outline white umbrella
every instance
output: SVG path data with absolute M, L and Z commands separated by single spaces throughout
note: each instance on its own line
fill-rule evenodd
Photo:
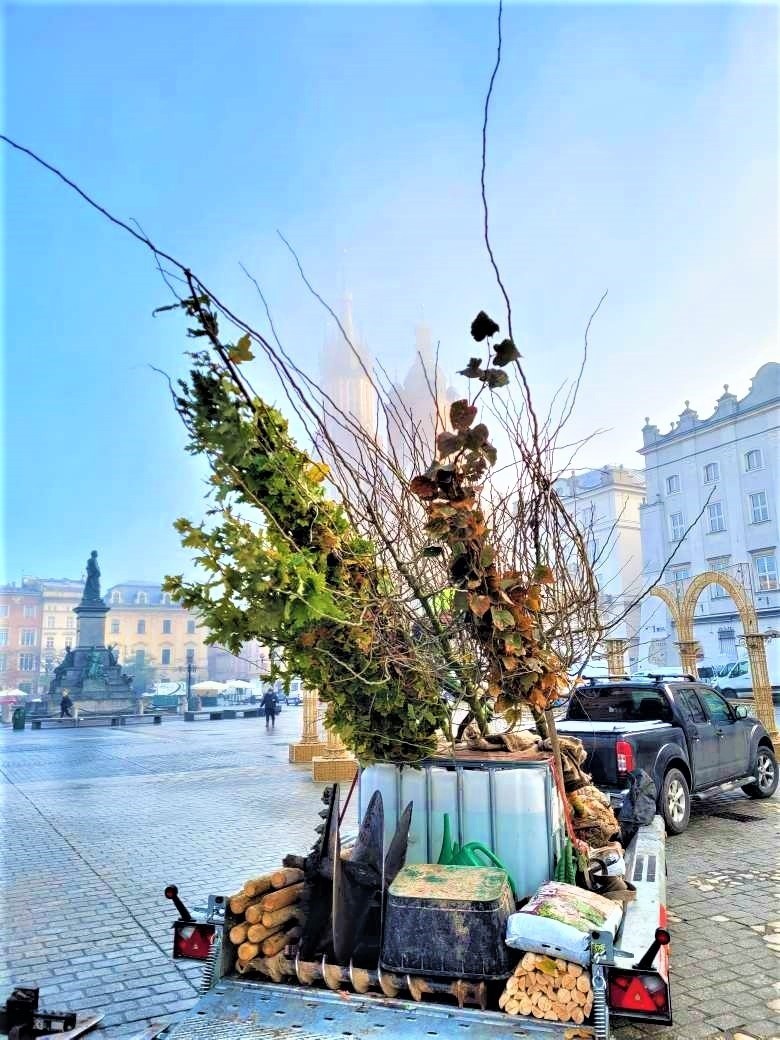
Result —
M 251 689 L 252 684 L 244 680 L 237 679 L 239 680 L 230 681 L 227 685 L 237 689 Z
M 210 691 L 215 692 L 221 691 L 227 688 L 225 684 L 211 680 L 205 680 L 195 684 L 191 688 L 192 690 L 206 692 Z
M 25 698 L 29 695 L 27 693 L 17 688 L 12 689 L 8 689 L 0 691 L 0 697 L 7 698 L 14 697 L 18 699 L 21 698 Z

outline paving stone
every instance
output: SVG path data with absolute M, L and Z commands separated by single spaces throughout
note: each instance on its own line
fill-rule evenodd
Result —
M 190 725 L 168 718 L 152 731 L 102 732 L 98 729 L 14 733 L 0 728 L 0 843 L 18 850 L 3 879 L 4 926 L 10 951 L 9 966 L 0 968 L 0 984 L 39 981 L 44 1005 L 106 1011 L 106 1027 L 91 1034 L 94 1040 L 125 1040 L 147 1024 L 177 1017 L 195 1002 L 203 966 L 170 959 L 172 907 L 161 895 L 166 884 L 177 882 L 186 903 L 201 903 L 211 891 L 227 895 L 290 851 L 305 852 L 313 840 L 322 787 L 312 783 L 308 769 L 287 765 L 287 742 L 299 736 L 300 709 L 285 709 L 271 735 L 252 719 Z M 777 936 L 780 874 L 775 868 L 778 801 L 751 802 L 738 792 L 695 806 L 688 832 L 668 840 L 668 902 L 672 932 L 672 996 L 676 1022 L 672 1028 L 616 1021 L 615 1040 L 725 1040 L 733 1028 L 758 1039 L 780 1036 L 769 1002 L 779 998 L 777 951 L 754 928 Z M 710 815 L 713 808 L 734 806 L 757 821 L 745 826 Z M 346 826 L 355 827 L 354 802 Z M 44 940 L 39 921 L 50 922 Z

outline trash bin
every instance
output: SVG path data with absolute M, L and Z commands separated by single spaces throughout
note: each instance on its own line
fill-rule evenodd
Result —
M 25 730 L 25 706 L 19 706 L 14 709 L 12 717 L 12 726 L 13 730 Z

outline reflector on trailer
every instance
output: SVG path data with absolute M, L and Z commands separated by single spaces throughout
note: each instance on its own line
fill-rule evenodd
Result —
M 661 976 L 654 972 L 639 972 L 628 969 L 612 969 L 609 974 L 609 1003 L 614 1014 L 662 1022 L 671 1022 L 671 1013 L 668 988 Z
M 216 932 L 216 925 L 184 921 L 179 921 L 174 924 L 173 958 L 200 960 L 206 960 L 213 944 Z

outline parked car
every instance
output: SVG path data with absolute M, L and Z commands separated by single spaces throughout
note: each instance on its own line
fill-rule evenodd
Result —
M 560 733 L 580 738 L 587 752 L 585 769 L 591 773 L 595 784 L 608 793 L 614 805 L 620 805 L 627 790 L 629 772 L 641 768 L 653 777 L 658 791 L 658 809 L 670 833 L 679 834 L 688 826 L 692 798 L 721 792 L 724 788 L 739 787 L 751 798 L 769 798 L 778 789 L 778 765 L 769 735 L 758 719 L 748 717 L 745 706 L 732 707 L 720 692 L 699 681 L 661 677 L 620 681 L 592 681 L 573 689 L 564 719 L 557 724 Z
M 734 666 L 735 662 L 731 661 L 725 664 L 723 663 L 711 663 L 703 662 L 697 665 L 697 671 L 699 679 L 706 681 L 709 685 L 716 685 L 714 681 L 720 676 L 725 674 Z
M 719 676 L 713 681 L 713 685 L 729 698 L 740 697 L 749 697 L 753 691 L 753 680 L 748 660 L 739 660 L 724 668 Z M 780 653 L 773 647 L 776 641 L 772 640 L 766 644 L 767 650 L 767 667 L 771 687 L 776 691 L 780 688 Z

